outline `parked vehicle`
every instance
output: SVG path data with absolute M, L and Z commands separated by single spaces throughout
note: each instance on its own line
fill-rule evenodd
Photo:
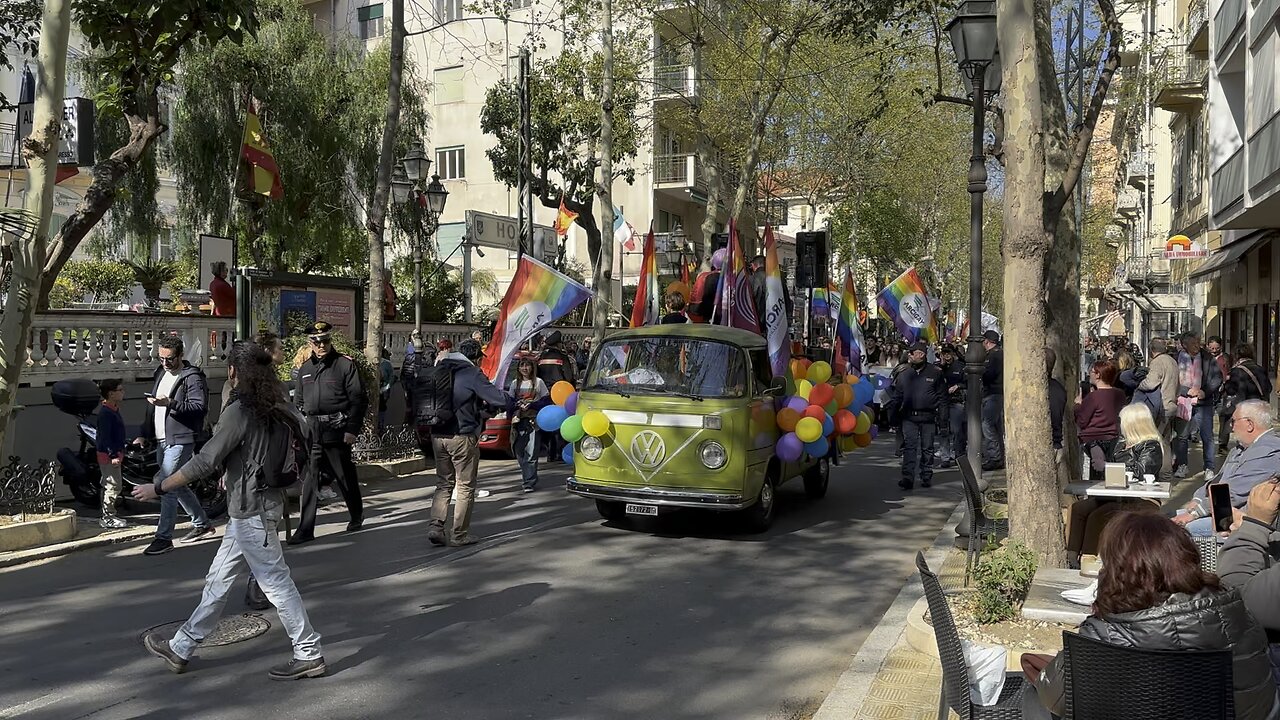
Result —
M 825 496 L 829 477 L 829 459 L 805 457 L 794 463 L 782 462 L 773 452 L 780 433 L 775 420 L 776 404 L 785 392 L 782 378 L 773 379 L 764 338 L 756 334 L 737 329 L 699 324 L 671 324 L 626 330 L 611 334 L 593 354 L 579 397 L 579 407 L 602 411 L 610 421 L 610 430 L 602 437 L 585 437 L 576 444 L 574 474 L 567 482 L 569 492 L 594 499 L 600 516 L 616 522 L 634 516 L 657 516 L 669 508 L 696 508 L 724 512 L 739 512 L 747 530 L 761 533 L 773 523 L 775 490 L 791 478 L 803 477 L 806 494 L 815 499 Z
M 511 421 L 504 409 L 500 410 L 495 416 L 487 420 L 479 440 L 479 446 L 482 451 L 498 452 L 510 457 L 514 457 L 512 446 L 513 437 Z M 504 383 L 500 388 L 505 391 L 513 384 L 517 376 L 517 368 L 518 360 L 527 357 L 535 357 L 534 353 L 520 351 L 513 359 L 509 365 L 507 376 Z
M 87 379 L 74 379 L 56 382 L 51 389 L 52 401 L 59 410 L 77 418 L 79 449 L 63 448 L 56 453 L 61 477 L 77 501 L 96 508 L 101 506 L 101 473 L 98 462 L 96 444 L 97 427 L 96 412 L 102 399 L 96 383 Z M 123 486 L 120 503 L 130 497 L 133 486 L 153 483 L 160 466 L 155 457 L 155 444 L 149 442 L 143 445 L 127 444 L 122 465 Z M 210 518 L 221 516 L 226 510 L 226 495 L 217 477 L 190 485 Z M 203 440 L 196 445 L 197 452 L 203 444 Z

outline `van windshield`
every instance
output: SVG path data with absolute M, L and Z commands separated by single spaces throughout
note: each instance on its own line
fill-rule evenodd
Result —
M 616 391 L 689 395 L 708 398 L 740 398 L 747 392 L 746 363 L 743 350 L 735 345 L 699 339 L 672 337 L 653 337 L 604 342 L 596 354 L 584 388 Z

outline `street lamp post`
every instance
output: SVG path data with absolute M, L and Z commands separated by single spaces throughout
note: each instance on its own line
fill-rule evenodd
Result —
M 414 321 L 418 336 L 422 335 L 422 264 L 426 245 L 438 230 L 440 216 L 443 212 L 447 200 L 448 192 L 441 183 L 438 175 L 433 175 L 430 183 L 422 187 L 431 166 L 431 160 L 425 156 L 421 143 L 414 142 L 406 156 L 397 163 L 393 173 L 392 182 L 393 202 L 403 210 L 395 214 L 402 230 L 411 236 L 413 247 L 414 277 Z
M 995 5 L 994 0 L 966 0 L 960 3 L 958 15 L 947 26 L 964 83 L 972 98 L 973 110 L 972 148 L 967 186 L 971 196 L 970 235 L 969 324 L 966 353 L 966 368 L 968 375 L 966 405 L 967 427 L 967 455 L 981 485 L 985 485 L 981 474 L 982 412 L 982 376 L 985 355 L 982 346 L 983 195 L 988 187 L 984 148 L 986 96 L 999 93 L 1002 71 L 997 43 Z

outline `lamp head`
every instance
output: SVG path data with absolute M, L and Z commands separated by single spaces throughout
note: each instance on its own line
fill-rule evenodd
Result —
M 425 194 L 429 211 L 437 216 L 441 215 L 444 211 L 449 193 L 447 189 L 443 186 L 438 175 L 432 175 L 432 180 L 425 190 Z
M 994 0 L 965 0 L 960 3 L 957 16 L 946 26 L 967 88 L 972 94 L 972 80 L 978 72 L 984 73 L 984 91 L 993 95 L 999 91 L 1001 73 L 997 40 L 995 5 Z
M 430 169 L 431 161 L 425 154 L 420 142 L 415 141 L 402 161 L 408 181 L 415 183 L 426 176 Z
M 413 185 L 407 175 L 406 169 L 403 162 L 398 162 L 394 168 L 391 180 L 391 187 L 393 200 L 396 205 L 403 205 L 408 201 Z

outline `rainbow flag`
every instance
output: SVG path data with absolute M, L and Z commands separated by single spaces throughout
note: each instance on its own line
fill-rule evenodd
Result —
M 651 224 L 650 230 L 645 240 L 642 265 L 633 306 L 630 325 L 632 328 L 657 324 L 661 313 L 658 280 L 658 273 L 655 248 L 655 235 Z
M 859 320 L 859 310 L 851 271 L 846 270 L 846 274 L 837 321 L 836 335 L 841 357 L 847 362 L 847 367 L 837 369 L 845 374 L 862 374 L 865 343 Z
M 938 339 L 938 328 L 937 319 L 929 300 L 927 290 L 913 266 L 904 272 L 877 295 L 877 305 L 880 316 L 892 321 L 909 344 L 921 339 L 930 343 L 936 343 Z
M 785 292 L 778 255 L 776 238 L 772 227 L 766 222 L 764 238 L 765 250 L 765 302 L 762 310 L 764 335 L 767 341 L 772 375 L 776 377 L 787 377 L 791 358 L 788 333 L 788 315 L 786 305 Z
M 247 182 L 249 191 L 274 199 L 281 199 L 283 195 L 283 188 L 277 163 L 265 137 L 265 133 L 255 107 L 256 103 L 251 100 L 248 104 L 240 155 L 242 159 L 248 166 Z
M 720 294 L 717 300 L 718 311 L 714 314 L 720 319 L 717 324 L 721 324 L 760 333 L 760 325 L 745 261 L 740 247 L 736 223 L 731 218 L 727 254 L 723 264 L 720 281 Z
M 543 328 L 556 321 L 593 296 L 591 290 L 526 254 L 521 257 L 517 271 L 500 307 L 494 333 L 480 368 L 494 383 L 505 379 L 510 361 L 522 343 Z
M 827 289 L 815 288 L 812 293 L 812 302 L 811 311 L 812 315 L 819 316 L 829 314 L 830 310 L 829 298 Z

